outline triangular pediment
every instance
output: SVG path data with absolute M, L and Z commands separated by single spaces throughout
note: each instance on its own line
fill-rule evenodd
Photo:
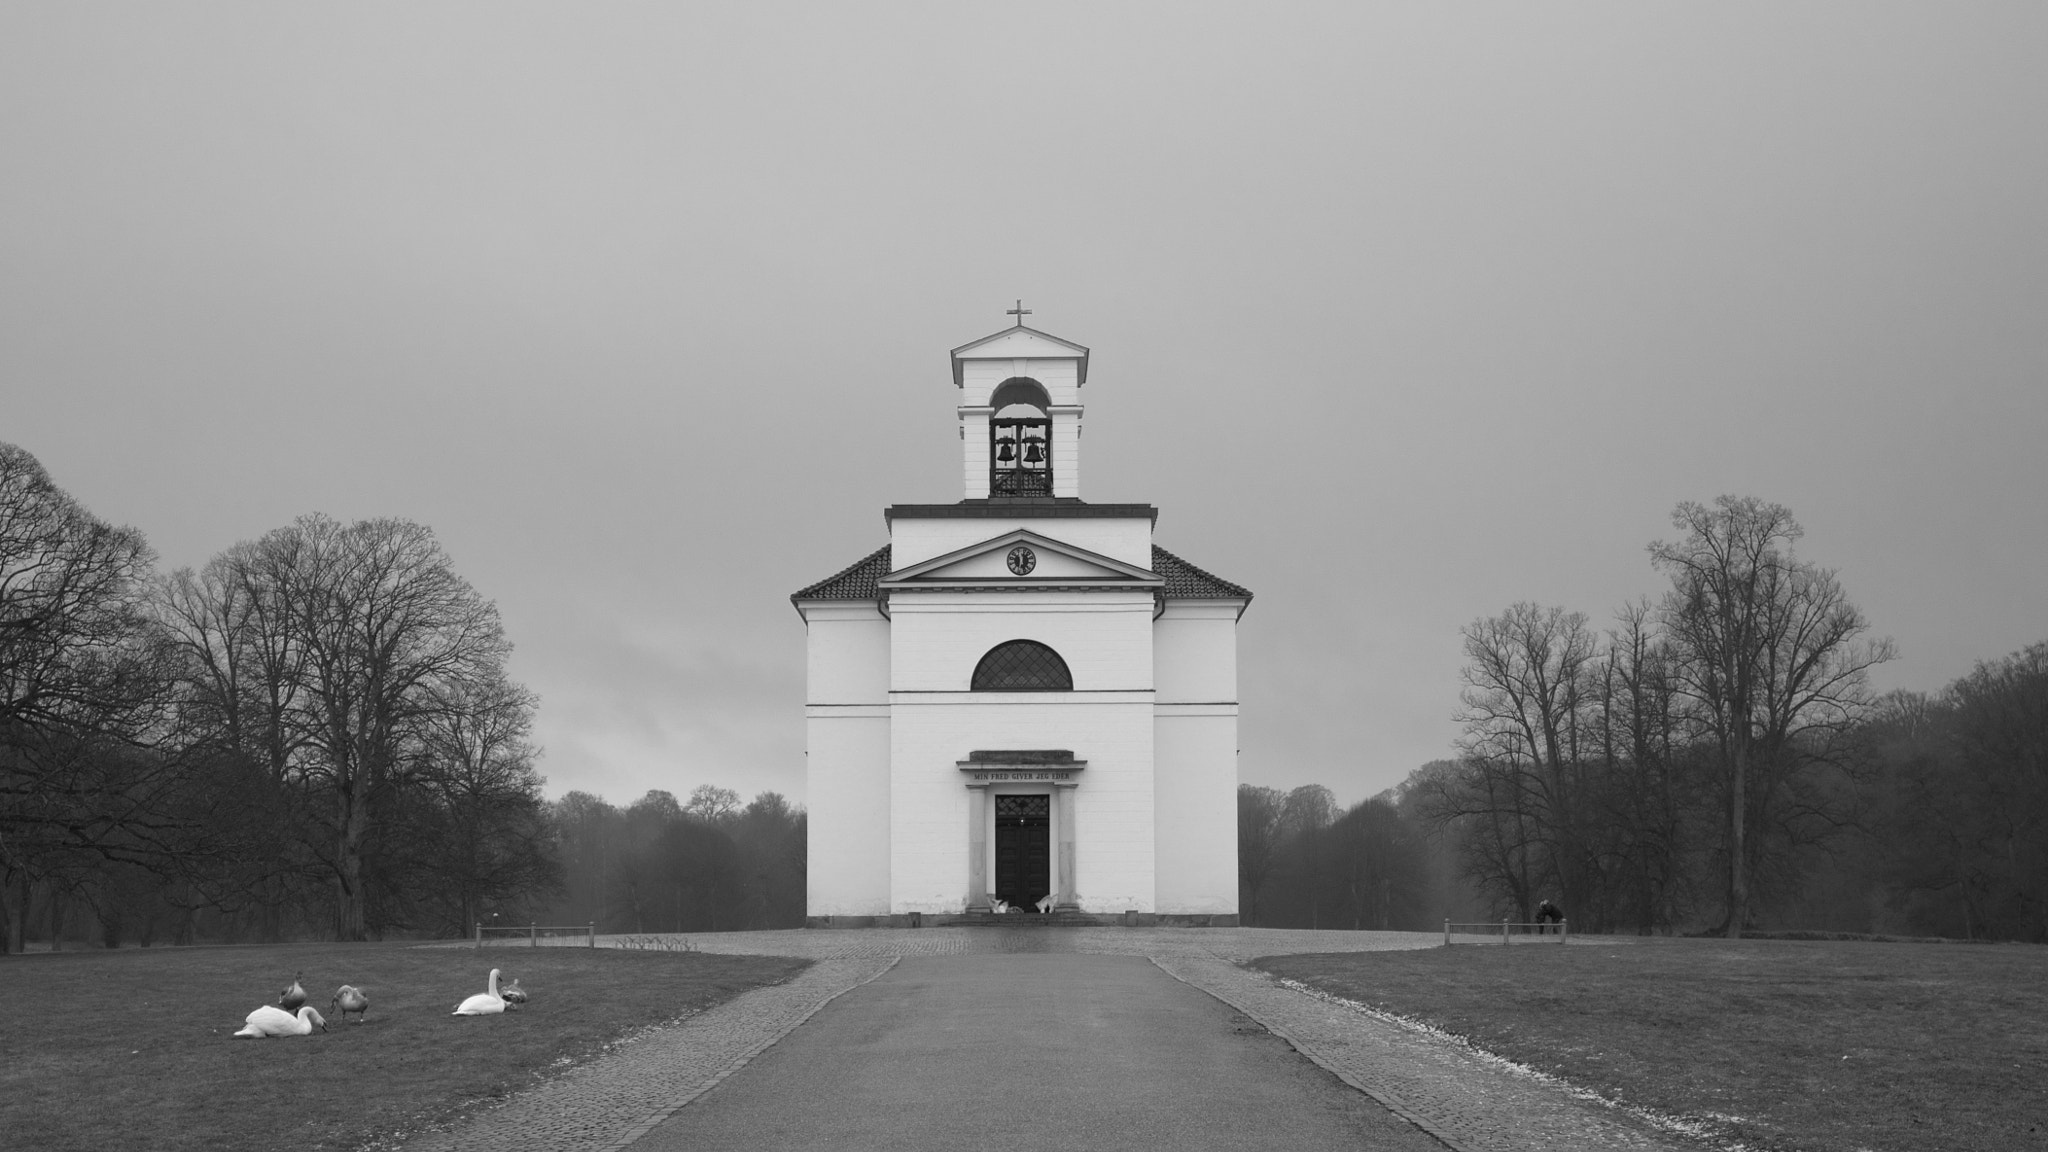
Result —
M 878 580 L 878 588 L 885 591 L 951 588 L 1093 588 L 1156 589 L 1163 586 L 1164 578 L 1148 570 L 1024 529 L 1017 529 L 984 541 L 890 573 Z
M 1044 359 L 1078 360 L 1077 383 L 1085 384 L 1087 379 L 1089 348 L 1022 325 L 1016 325 L 958 347 L 951 350 L 956 386 L 961 382 L 961 362 L 967 360 Z

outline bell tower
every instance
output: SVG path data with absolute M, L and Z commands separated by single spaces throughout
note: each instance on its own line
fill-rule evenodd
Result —
M 1031 314 L 1017 302 L 1014 326 L 951 350 L 953 378 L 962 395 L 957 409 L 963 450 L 964 499 L 1006 502 L 1078 499 L 1082 406 L 1078 392 L 1087 379 L 1089 349 L 1023 325 L 1023 316 Z

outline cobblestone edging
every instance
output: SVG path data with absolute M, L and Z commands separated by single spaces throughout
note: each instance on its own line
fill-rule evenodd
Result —
M 627 1146 L 747 1064 L 840 996 L 881 976 L 898 962 L 899 956 L 824 958 L 787 983 L 756 989 L 673 1026 L 661 1028 L 609 1055 L 514 1097 L 504 1105 L 464 1120 L 453 1130 L 422 1135 L 403 1143 L 407 1152 L 491 1152 L 526 1147 L 579 1152 L 614 1152 Z
M 1713 1146 L 1656 1130 L 1636 1117 L 1579 1099 L 1555 1081 L 1516 1074 L 1514 1069 L 1469 1047 L 1381 1022 L 1338 1002 L 1285 987 L 1266 975 L 1219 958 L 1182 955 L 1153 957 L 1160 969 L 1250 1017 L 1350 1086 L 1370 1096 L 1458 1152 L 1696 1152 Z

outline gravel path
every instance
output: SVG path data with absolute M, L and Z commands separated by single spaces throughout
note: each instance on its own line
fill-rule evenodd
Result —
M 1285 1039 L 1307 1057 L 1459 1152 L 1699 1152 L 1707 1144 L 1447 1039 L 1284 984 L 1243 964 L 1258 956 L 1423 948 L 1441 944 L 1437 934 L 1256 929 L 1108 928 L 802 930 L 694 935 L 682 938 L 699 951 L 805 957 L 817 963 L 787 984 L 755 990 L 670 1028 L 656 1032 L 444 1132 L 407 1140 L 408 1152 L 506 1148 L 620 1150 L 732 1074 L 836 998 L 886 972 L 900 957 L 999 952 L 1062 952 L 1145 956 L 1169 975 L 1220 1000 Z M 649 946 L 650 938 L 600 937 L 600 944 Z

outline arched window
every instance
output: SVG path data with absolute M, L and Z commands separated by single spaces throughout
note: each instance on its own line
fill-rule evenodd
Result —
M 983 656 L 974 672 L 971 686 L 974 691 L 1021 691 L 1072 690 L 1072 678 L 1066 663 L 1052 648 L 1034 641 L 1019 639 L 996 646 Z

